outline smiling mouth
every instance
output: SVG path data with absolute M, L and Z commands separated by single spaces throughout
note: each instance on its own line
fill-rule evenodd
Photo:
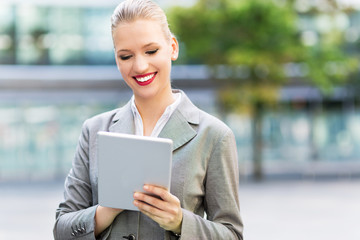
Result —
M 155 73 L 151 73 L 142 75 L 135 76 L 133 77 L 138 84 L 142 86 L 148 85 L 149 84 L 154 80 L 156 75 L 157 75 L 157 72 L 153 72 Z

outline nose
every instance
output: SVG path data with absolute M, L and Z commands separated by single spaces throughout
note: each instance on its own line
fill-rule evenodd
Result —
M 148 70 L 148 65 L 149 65 L 146 58 L 142 56 L 137 56 L 134 61 L 133 64 L 133 68 L 134 72 L 139 73 L 139 74 L 142 73 L 146 72 L 147 68 Z

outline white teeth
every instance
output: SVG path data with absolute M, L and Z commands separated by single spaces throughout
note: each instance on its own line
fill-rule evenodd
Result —
M 141 82 L 145 82 L 151 79 L 154 75 L 155 74 L 150 74 L 152 75 L 144 76 L 146 77 L 136 78 L 137 81 Z

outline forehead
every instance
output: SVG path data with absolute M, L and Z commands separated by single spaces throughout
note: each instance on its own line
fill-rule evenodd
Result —
M 160 45 L 164 44 L 168 44 L 170 42 L 166 38 L 164 33 L 161 28 L 161 26 L 158 22 L 153 20 L 148 20 L 140 19 L 130 22 L 125 22 L 121 23 L 114 29 L 113 33 L 113 37 L 115 49 L 123 48 L 130 49 L 144 46 L 150 43 L 156 43 Z

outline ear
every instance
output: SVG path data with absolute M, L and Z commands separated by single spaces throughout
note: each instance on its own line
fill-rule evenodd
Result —
M 171 47 L 172 51 L 171 56 L 171 60 L 173 61 L 177 60 L 179 52 L 179 47 L 177 39 L 173 36 L 172 35 L 171 42 Z

